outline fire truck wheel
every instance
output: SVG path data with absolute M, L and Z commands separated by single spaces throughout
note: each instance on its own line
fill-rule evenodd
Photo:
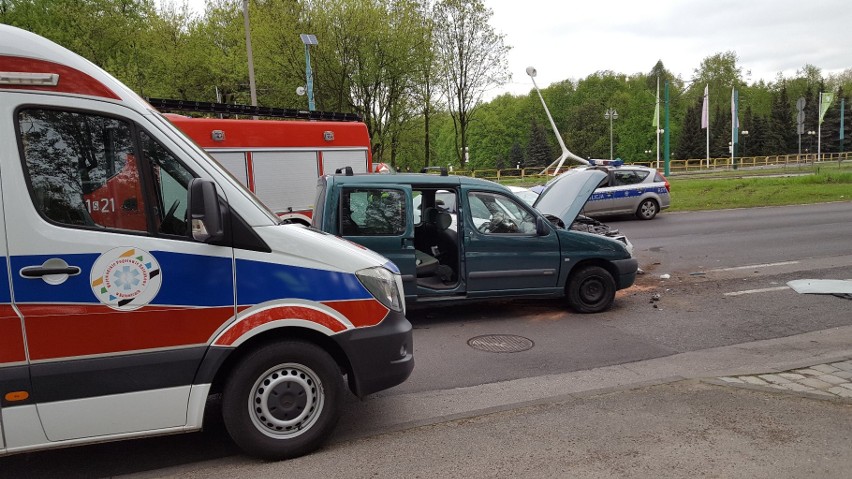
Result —
M 274 460 L 296 457 L 311 452 L 329 437 L 338 420 L 342 388 L 342 375 L 337 364 L 327 352 L 313 344 L 300 341 L 284 341 L 269 344 L 247 354 L 234 369 L 224 388 L 222 408 L 225 425 L 231 437 L 248 454 Z

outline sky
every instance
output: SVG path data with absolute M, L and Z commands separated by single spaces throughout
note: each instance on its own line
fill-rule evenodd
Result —
M 512 48 L 507 58 L 512 81 L 485 94 L 490 98 L 503 93 L 526 94 L 534 87 L 525 70 L 529 65 L 537 69 L 536 81 L 540 89 L 567 79 L 578 80 L 598 71 L 610 71 L 627 74 L 650 72 L 658 60 L 662 60 L 665 68 L 688 82 L 704 58 L 728 51 L 735 51 L 746 82 L 775 81 L 779 73 L 789 78 L 808 63 L 821 69 L 824 77 L 852 68 L 852 5 L 846 0 L 482 0 L 493 13 L 490 24 L 496 31 L 505 35 L 504 43 Z M 186 0 L 198 12 L 202 11 L 207 0 Z

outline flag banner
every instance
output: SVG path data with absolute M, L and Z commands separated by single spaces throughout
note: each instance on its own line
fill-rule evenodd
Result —
M 732 88 L 731 102 L 732 124 L 732 143 L 738 143 L 738 131 L 739 127 L 738 114 L 738 95 L 736 89 Z
M 709 85 L 705 85 L 702 108 L 701 125 L 701 129 L 707 129 L 709 126 Z
M 821 97 L 819 117 L 819 124 L 823 123 L 824 116 L 833 101 L 834 93 L 821 93 Z

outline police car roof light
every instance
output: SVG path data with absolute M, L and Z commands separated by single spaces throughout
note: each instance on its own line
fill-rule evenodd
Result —
M 590 159 L 589 162 L 591 165 L 598 166 L 606 166 L 619 167 L 624 165 L 624 161 L 620 159 L 611 160 L 599 159 Z

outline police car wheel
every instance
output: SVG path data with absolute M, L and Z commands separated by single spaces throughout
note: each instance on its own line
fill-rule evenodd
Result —
M 261 458 L 277 460 L 301 456 L 316 449 L 329 437 L 338 420 L 342 387 L 342 377 L 339 367 L 329 354 L 314 344 L 300 341 L 283 341 L 269 344 L 247 354 L 236 366 L 225 384 L 222 403 L 223 419 L 230 435 L 240 448 L 247 453 Z
M 656 201 L 652 199 L 644 199 L 637 209 L 636 215 L 639 219 L 648 220 L 653 219 L 659 211 L 659 207 Z
M 586 266 L 573 273 L 568 282 L 566 294 L 569 306 L 579 313 L 595 313 L 604 311 L 610 308 L 614 300 L 616 288 L 615 282 L 611 274 L 604 268 L 597 266 Z

